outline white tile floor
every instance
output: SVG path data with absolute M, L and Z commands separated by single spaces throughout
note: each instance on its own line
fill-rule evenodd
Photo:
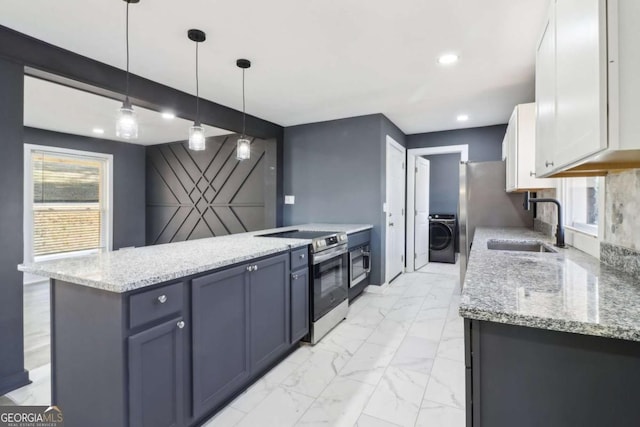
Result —
M 409 426 L 464 427 L 464 372 L 462 319 L 457 315 L 459 300 L 458 265 L 432 263 L 419 272 L 405 274 L 384 288 L 372 287 L 351 306 L 349 316 L 316 346 L 302 346 L 206 423 L 205 427 L 263 427 L 314 426 L 377 427 Z M 50 400 L 50 365 L 46 364 L 29 372 L 34 383 L 0 398 L 0 405 L 15 404 L 48 404 Z
M 262 427 L 314 426 L 377 427 L 410 426 L 464 427 L 464 403 L 463 324 L 457 313 L 459 304 L 458 265 L 430 264 L 419 272 L 406 274 L 395 280 L 390 286 L 372 289 L 361 296 L 351 307 L 348 319 L 337 327 L 317 345 L 301 347 L 209 421 L 205 427 L 257 426 Z

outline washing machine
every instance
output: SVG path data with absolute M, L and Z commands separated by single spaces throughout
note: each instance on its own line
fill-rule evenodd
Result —
M 430 242 L 429 261 L 431 262 L 450 263 L 455 264 L 456 254 L 455 250 L 456 228 L 457 224 L 456 215 L 450 214 L 434 214 L 429 216 L 429 238 Z

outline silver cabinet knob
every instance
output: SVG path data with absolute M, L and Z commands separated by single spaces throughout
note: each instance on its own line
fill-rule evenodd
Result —
M 167 299 L 167 296 L 163 294 L 164 295 L 160 295 L 157 299 L 159 302 L 159 303 L 163 304 L 166 303 Z
M 293 274 L 293 276 L 292 276 L 294 280 L 297 280 L 299 276 L 297 275 L 299 274 Z
M 253 271 L 253 266 L 248 266 L 247 265 L 246 270 L 250 272 Z
M 256 271 L 258 268 L 258 266 L 256 265 L 253 266 L 253 271 Z
M 553 166 L 554 166 L 554 163 L 552 162 L 546 161 L 545 164 L 546 167 Z
M 179 329 L 183 329 L 185 326 L 185 322 L 183 321 L 179 321 L 177 322 L 177 326 Z

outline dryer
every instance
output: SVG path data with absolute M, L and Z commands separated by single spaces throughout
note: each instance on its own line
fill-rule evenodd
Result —
M 430 242 L 429 259 L 430 262 L 450 263 L 455 264 L 456 257 L 455 246 L 457 220 L 454 214 L 433 214 L 429 216 L 429 238 Z

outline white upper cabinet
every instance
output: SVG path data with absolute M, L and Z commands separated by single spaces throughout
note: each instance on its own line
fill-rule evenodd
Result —
M 554 179 L 544 179 L 536 178 L 535 165 L 536 117 L 536 103 L 516 105 L 509 122 L 505 136 L 506 166 L 506 190 L 510 192 L 535 190 L 545 188 L 555 188 Z
M 551 0 L 549 13 L 536 51 L 536 96 L 537 108 L 536 169 L 537 176 L 571 176 L 604 175 L 610 170 L 640 167 L 640 121 L 636 118 L 640 113 L 640 104 L 636 101 L 640 95 L 640 56 L 637 51 L 640 40 L 640 0 Z

